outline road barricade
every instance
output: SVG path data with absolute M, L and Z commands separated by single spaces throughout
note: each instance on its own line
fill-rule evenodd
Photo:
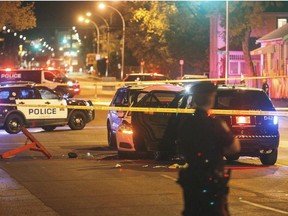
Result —
M 9 157 L 18 153 L 26 150 L 37 151 L 41 152 L 49 159 L 53 156 L 46 150 L 44 146 L 40 144 L 40 143 L 25 127 L 21 127 L 21 130 L 23 133 L 27 138 L 24 146 L 20 147 L 10 151 L 4 153 L 0 155 L 1 158 L 4 159 Z M 31 143 L 27 143 L 30 141 L 31 141 Z
M 102 80 L 102 90 L 115 90 L 116 88 L 115 84 L 112 82 L 116 82 L 116 77 L 103 77 Z

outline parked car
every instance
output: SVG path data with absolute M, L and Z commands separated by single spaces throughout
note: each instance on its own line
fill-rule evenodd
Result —
M 118 88 L 110 104 L 110 107 L 128 107 L 132 104 L 133 100 L 133 98 L 138 91 L 142 90 L 145 86 L 146 85 L 137 85 L 133 86 L 124 86 L 120 88 Z M 121 112 L 120 115 L 122 116 L 119 116 L 119 112 L 115 110 L 109 110 L 108 113 L 106 126 L 107 124 L 108 145 L 111 147 L 116 147 L 116 131 L 119 126 L 121 123 L 125 114 L 125 112 Z
M 189 75 L 187 74 L 180 78 L 185 82 L 178 83 L 183 86 L 184 86 L 184 87 L 186 91 L 190 91 L 191 87 L 197 82 L 199 82 L 199 80 L 206 79 L 208 78 L 207 75 Z
M 157 107 L 168 108 L 177 95 L 181 93 L 185 89 L 182 87 L 169 84 L 161 84 L 159 85 L 154 85 L 148 86 L 137 92 L 134 96 L 134 102 L 130 105 L 136 107 L 140 101 L 144 100 L 146 102 L 141 104 L 141 106 L 146 107 Z M 145 146 L 139 144 L 142 138 L 145 139 L 145 137 L 140 136 L 146 133 L 142 133 L 142 131 L 133 129 L 135 128 L 131 121 L 131 112 L 127 112 L 123 117 L 123 118 L 116 130 L 116 139 L 118 154 L 120 157 L 127 156 L 132 153 L 136 151 L 141 152 L 146 152 Z M 138 138 L 137 147 L 134 143 L 134 137 Z M 160 118 L 154 121 L 159 121 L 159 123 L 166 118 Z M 166 113 L 162 113 L 159 116 L 168 114 Z M 161 134 L 156 134 L 155 136 L 161 136 Z M 158 116 L 158 114 L 154 113 L 156 114 L 152 116 Z
M 68 125 L 73 130 L 80 130 L 84 128 L 86 124 L 94 119 L 95 113 L 93 105 L 91 101 L 80 100 L 63 98 L 54 91 L 44 86 L 39 86 L 32 84 L 20 84 L 14 85 L 0 87 L 0 128 L 4 128 L 7 133 L 14 134 L 19 133 L 22 126 L 28 127 L 40 127 L 47 131 L 53 131 L 56 127 Z M 77 109 L 77 106 L 87 106 L 89 109 Z M 74 108 L 60 108 L 63 106 L 70 105 Z M 45 105 L 54 105 L 55 107 L 51 106 L 45 108 Z M 20 106 L 25 104 L 30 106 Z M 42 107 L 38 105 L 44 105 Z
M 238 113 L 234 115 L 228 114 L 222 114 L 216 115 L 226 121 L 235 136 L 240 140 L 241 146 L 241 150 L 239 154 L 233 156 L 227 157 L 227 160 L 236 160 L 241 156 L 246 156 L 259 157 L 263 165 L 272 165 L 276 163 L 278 154 L 279 139 L 278 122 L 278 116 L 272 114 L 275 109 L 270 99 L 262 89 L 232 86 L 218 86 L 217 95 L 214 109 L 219 110 L 239 110 L 270 111 L 272 115 L 251 115 Z M 181 153 L 181 149 L 177 143 L 177 126 L 179 122 L 189 114 L 152 113 L 136 112 L 132 112 L 132 117 L 131 121 L 133 126 L 133 141 L 136 148 L 140 148 L 154 153 L 155 159 L 168 157 L 177 153 Z M 177 96 L 168 106 L 172 108 L 193 108 L 193 92 L 185 92 Z M 150 101 L 157 96 L 154 93 L 144 96 L 137 104 L 138 107 L 155 107 Z
M 168 80 L 168 77 L 164 76 L 163 74 L 155 73 L 130 73 L 132 74 L 127 74 L 123 81 L 126 82 L 132 82 L 149 81 L 163 81 Z
M 7 70 L 0 70 L 0 83 L 5 82 L 21 82 L 19 81 L 28 82 L 34 82 L 34 83 L 46 86 L 54 90 L 59 94 L 65 97 L 74 97 L 74 96 L 79 94 L 80 92 L 80 86 L 78 81 L 67 77 L 67 76 L 60 71 L 59 72 L 48 70 L 22 70 L 14 69 L 11 69 Z

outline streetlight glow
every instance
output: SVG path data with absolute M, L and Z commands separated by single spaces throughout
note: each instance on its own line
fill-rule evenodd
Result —
M 100 9 L 104 9 L 106 6 L 104 3 L 100 3 L 99 6 Z
M 86 19 L 85 18 L 81 16 L 77 19 L 81 22 L 82 22 Z
M 81 22 L 85 22 L 86 24 L 91 23 L 93 24 L 96 30 L 97 34 L 97 54 L 99 54 L 99 52 L 100 44 L 99 46 L 100 40 L 100 31 L 98 25 L 93 21 L 89 19 L 85 19 L 85 18 L 81 16 L 77 19 Z

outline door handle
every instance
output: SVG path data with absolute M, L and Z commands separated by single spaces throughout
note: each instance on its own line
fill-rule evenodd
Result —
M 51 103 L 49 102 L 45 102 L 45 104 L 49 105 Z
M 19 104 L 26 104 L 23 102 L 19 102 Z

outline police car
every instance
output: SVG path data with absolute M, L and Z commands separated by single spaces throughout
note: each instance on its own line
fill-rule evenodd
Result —
M 80 130 L 84 128 L 86 124 L 94 119 L 95 113 L 92 102 L 90 101 L 70 99 L 60 97 L 56 92 L 44 86 L 39 86 L 28 84 L 27 85 L 22 84 L 18 84 L 11 86 L 0 86 L 0 127 L 5 129 L 6 132 L 12 134 L 17 134 L 20 130 L 21 126 L 24 126 L 28 128 L 42 127 L 46 131 L 53 131 L 56 127 L 68 125 L 73 130 Z M 92 108 L 82 109 L 76 109 L 74 106 L 86 106 Z M 67 105 L 73 106 L 74 109 L 60 107 Z M 49 105 L 49 107 L 45 107 L 45 105 Z

